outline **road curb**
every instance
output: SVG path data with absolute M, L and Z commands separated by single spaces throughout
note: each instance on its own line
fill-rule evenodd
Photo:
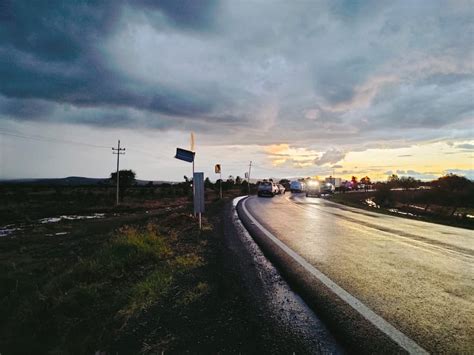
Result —
M 269 316 L 274 321 L 270 321 L 281 331 L 281 339 L 273 339 L 272 342 L 284 341 L 285 343 L 290 341 L 300 345 L 299 348 L 291 349 L 290 353 L 319 354 L 342 354 L 346 352 L 322 321 L 298 294 L 293 291 L 275 267 L 263 253 L 261 249 L 246 229 L 238 216 L 236 208 L 238 200 L 247 197 L 235 198 L 228 219 L 232 221 L 233 236 L 226 236 L 227 242 L 232 244 L 233 251 L 230 256 L 237 263 L 247 265 L 240 271 L 246 275 L 242 275 L 247 292 L 252 299 L 258 303 L 257 307 Z

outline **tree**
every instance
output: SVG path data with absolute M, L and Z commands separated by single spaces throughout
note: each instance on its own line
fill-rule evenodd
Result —
M 129 187 L 134 185 L 136 181 L 136 173 L 132 170 L 120 170 L 119 173 L 119 186 L 121 198 L 122 200 L 125 192 Z M 112 172 L 110 176 L 110 180 L 116 185 L 117 183 L 117 172 Z
M 352 176 L 351 179 L 352 188 L 355 189 L 357 189 L 358 180 L 356 176 Z
M 394 201 L 393 193 L 391 189 L 390 183 L 386 182 L 388 183 L 381 183 L 377 184 L 376 188 L 376 192 L 374 198 L 374 202 L 380 206 L 385 207 L 390 207 L 393 205 Z
M 239 176 L 238 175 L 235 179 L 235 184 L 237 185 L 241 185 L 242 181 L 242 178 Z
M 120 170 L 119 173 L 119 178 L 120 188 L 124 187 L 124 188 L 132 186 L 135 182 L 136 173 L 132 170 Z M 116 172 L 112 172 L 110 176 L 110 178 L 115 185 L 117 181 L 117 174 Z
M 210 180 L 209 177 L 205 177 L 207 178 L 205 179 L 204 184 L 205 188 L 213 188 L 214 186 Z
M 370 177 L 367 176 L 363 177 L 360 181 L 360 183 L 364 185 L 364 190 L 367 191 L 368 191 L 371 184 L 371 181 Z
M 451 214 L 453 216 L 459 207 L 472 207 L 474 199 L 474 182 L 464 177 L 453 174 L 449 174 L 439 178 L 433 182 L 434 189 L 433 192 L 435 194 L 434 199 L 443 205 L 447 205 L 453 207 Z
M 398 175 L 394 174 L 392 174 L 388 179 L 388 183 L 392 189 L 399 186 L 399 179 Z
M 408 190 L 417 186 L 417 180 L 412 177 L 404 177 L 406 176 L 399 178 L 398 184 L 400 187 L 406 190 Z
M 452 192 L 459 191 L 463 191 L 473 183 L 470 180 L 464 177 L 453 174 L 449 174 L 444 176 L 437 179 L 434 183 L 435 188 L 440 190 Z

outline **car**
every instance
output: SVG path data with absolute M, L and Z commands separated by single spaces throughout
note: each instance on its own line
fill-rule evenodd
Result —
M 263 181 L 258 185 L 258 189 L 257 194 L 259 197 L 268 196 L 273 197 L 277 194 L 279 190 L 276 184 L 270 181 Z
M 304 192 L 305 188 L 305 184 L 303 182 L 299 181 L 292 181 L 290 184 L 290 191 L 293 193 L 297 193 Z
M 321 197 L 322 192 L 321 185 L 319 182 L 320 181 L 312 180 L 307 183 L 306 193 L 306 197 Z
M 334 194 L 335 190 L 335 186 L 333 184 L 329 183 L 323 183 L 321 186 L 321 193 L 324 194 Z
M 321 182 L 314 180 L 312 180 L 308 182 L 306 192 L 306 197 L 321 197 L 322 195 L 333 194 L 335 190 L 334 184 Z
M 285 194 L 286 190 L 284 186 L 281 184 L 277 184 L 278 190 L 279 190 L 278 194 Z

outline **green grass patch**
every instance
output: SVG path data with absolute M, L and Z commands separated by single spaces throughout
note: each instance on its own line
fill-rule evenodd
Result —
M 34 243 L 41 244 L 41 240 L 32 239 L 29 246 L 14 251 L 8 250 L 9 255 L 3 255 L 0 264 L 0 315 L 2 319 L 0 327 L 0 352 L 13 353 L 57 352 L 62 353 L 92 353 L 97 350 L 107 349 L 118 338 L 130 320 L 138 318 L 151 307 L 160 303 L 169 304 L 171 296 L 174 303 L 190 304 L 206 293 L 207 288 L 204 283 L 182 288 L 179 299 L 169 292 L 193 270 L 204 265 L 197 231 L 192 235 L 179 235 L 171 227 L 159 229 L 160 223 L 155 222 L 141 226 L 124 226 L 119 228 L 101 243 L 93 253 L 79 255 L 71 259 L 68 254 L 49 260 L 44 253 L 35 253 Z M 90 236 L 80 241 L 68 241 L 73 249 L 73 243 L 85 243 L 95 236 Z

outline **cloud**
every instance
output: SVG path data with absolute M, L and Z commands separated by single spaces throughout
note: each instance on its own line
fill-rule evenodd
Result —
M 467 151 L 471 151 L 474 150 L 474 144 L 470 144 L 466 143 L 464 144 L 458 144 L 457 143 L 456 148 L 461 149 L 463 149 Z
M 472 93 L 474 89 L 471 43 L 473 8 L 469 3 L 441 4 L 425 2 L 409 4 L 393 3 L 389 5 L 329 1 L 288 3 L 283 1 L 250 3 L 246 2 L 182 1 L 119 0 L 98 2 L 80 1 L 69 2 L 59 1 L 38 2 L 4 1 L 0 12 L 0 118 L 4 120 L 70 123 L 99 127 L 194 131 L 206 136 L 208 141 L 224 144 L 252 144 L 267 145 L 287 142 L 292 147 L 305 147 L 313 154 L 336 145 L 341 151 L 328 151 L 315 161 L 318 165 L 334 163 L 344 157 L 342 152 L 360 150 L 382 142 L 388 146 L 448 137 L 452 140 L 467 134 L 465 127 L 473 120 Z M 300 166 L 310 161 L 296 160 Z
M 300 148 L 291 146 L 288 144 L 278 144 L 276 145 L 269 145 L 264 148 L 264 152 L 272 161 L 272 166 L 285 166 L 283 165 L 291 166 L 295 168 L 303 168 L 313 166 L 314 164 L 313 162 L 318 153 L 318 152 L 306 149 L 307 148 Z
M 329 164 L 333 164 L 338 162 L 345 158 L 346 153 L 337 149 L 330 149 L 314 160 L 314 164 L 319 165 Z
M 407 177 L 412 177 L 416 179 L 423 180 L 432 180 L 437 178 L 437 177 L 442 174 L 435 172 L 421 172 L 413 170 L 400 170 L 400 169 L 396 171 L 396 174 L 400 177 L 404 176 Z M 386 174 L 388 175 L 392 175 L 391 172 L 390 174 Z

